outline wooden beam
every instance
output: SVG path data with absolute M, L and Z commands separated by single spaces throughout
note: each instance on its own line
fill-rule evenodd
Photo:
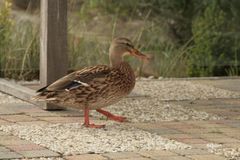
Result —
M 11 82 L 4 79 L 0 78 L 0 91 L 18 98 L 24 101 L 28 102 L 37 106 L 43 109 L 48 110 L 57 110 L 64 109 L 62 108 L 64 107 L 53 104 L 50 104 L 43 101 L 37 101 L 32 98 L 37 95 L 35 91 L 29 88 L 23 86 L 14 82 L 14 81 Z
M 57 79 L 63 76 L 67 73 L 68 62 L 67 49 L 67 0 L 41 0 L 41 32 L 40 41 L 41 45 L 40 50 L 40 82 L 41 86 L 45 86 L 53 82 Z

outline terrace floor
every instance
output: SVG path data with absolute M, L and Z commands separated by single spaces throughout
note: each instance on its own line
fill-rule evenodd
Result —
M 47 111 L 25 102 L 9 103 L 0 103 L 0 159 L 49 159 L 82 160 L 178 160 L 219 160 L 230 159 L 228 160 L 240 159 L 240 98 L 225 97 L 221 98 L 213 98 L 203 99 L 199 98 L 195 99 L 176 100 L 162 101 L 170 105 L 183 106 L 190 109 L 198 114 L 205 113 L 219 118 L 212 118 L 200 119 L 188 118 L 184 119 L 162 120 L 131 121 L 120 125 L 117 123 L 112 123 L 100 117 L 93 115 L 92 120 L 98 123 L 106 123 L 108 127 L 104 130 L 96 131 L 91 131 L 91 129 L 85 129 L 80 125 L 83 121 L 83 115 L 81 111 L 66 110 L 52 111 Z M 211 86 L 236 93 L 240 93 L 240 79 L 204 80 L 197 79 L 190 82 Z M 86 143 L 86 148 L 84 148 L 85 142 L 84 138 L 83 148 L 78 150 L 66 150 L 65 146 L 70 145 L 65 143 L 64 138 L 59 139 L 64 133 L 61 129 L 66 129 L 66 134 L 84 132 L 85 138 L 94 138 Z M 117 145 L 111 144 L 111 135 L 108 135 L 108 131 L 116 136 L 118 130 L 132 137 L 136 132 L 135 142 L 126 148 L 120 144 L 118 145 L 124 148 L 119 149 Z M 151 137 L 149 140 L 165 139 L 163 145 L 157 143 L 155 148 L 151 143 L 141 144 L 139 148 L 131 148 L 138 140 L 138 131 L 140 135 Z M 89 147 L 89 143 L 97 143 L 94 139 L 104 133 L 110 145 L 108 149 L 99 150 L 102 142 L 105 147 L 105 141 L 100 141 L 98 145 Z M 71 144 L 71 136 L 75 139 L 74 135 L 64 137 Z M 117 143 L 119 143 L 116 137 L 112 137 Z M 88 133 L 92 136 L 86 137 Z M 149 145 L 148 149 L 145 145 Z M 123 142 L 128 144 L 128 141 Z M 118 128 L 113 127 L 118 126 Z

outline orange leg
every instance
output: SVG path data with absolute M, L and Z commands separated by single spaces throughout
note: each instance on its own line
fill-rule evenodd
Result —
M 104 125 L 100 125 L 90 124 L 89 119 L 89 110 L 90 109 L 86 108 L 84 110 L 84 126 L 90 128 L 103 128 L 106 126 Z
M 96 111 L 104 115 L 110 119 L 118 122 L 125 122 L 126 121 L 126 117 L 123 117 L 114 115 L 111 113 L 107 111 L 100 109 L 96 109 Z

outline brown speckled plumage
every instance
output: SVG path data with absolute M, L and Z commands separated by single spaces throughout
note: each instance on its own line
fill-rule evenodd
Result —
M 135 83 L 135 78 L 134 73 L 130 65 L 126 62 L 124 62 L 122 57 L 128 54 L 135 56 L 139 58 L 144 59 L 144 55 L 134 48 L 130 40 L 123 38 L 115 38 L 110 47 L 109 54 L 111 66 L 101 65 L 90 67 L 83 68 L 83 69 L 72 73 L 39 90 L 36 92 L 39 92 L 38 99 L 43 99 L 52 103 L 59 104 L 70 107 L 88 110 L 91 109 L 97 109 L 97 111 L 104 107 L 108 106 L 117 102 L 130 93 L 134 87 Z M 110 114 L 101 110 L 101 112 L 104 112 L 106 116 L 112 116 L 112 119 L 117 118 Z M 88 122 L 85 121 L 86 126 L 89 126 Z M 119 119 L 116 120 L 120 121 Z
M 109 67 L 104 65 L 100 65 L 92 67 L 88 67 L 83 69 L 79 71 L 74 72 L 60 79 L 51 85 L 46 88 L 48 89 L 39 94 L 39 98 L 48 100 L 52 103 L 60 104 L 73 107 L 82 109 L 87 106 L 90 109 L 95 109 L 105 107 L 114 103 L 118 101 L 122 98 L 129 94 L 134 87 L 135 83 L 135 77 L 133 72 L 129 64 L 123 61 L 119 66 Z M 81 84 L 71 89 L 70 90 L 67 86 L 75 80 L 80 81 L 89 85 L 85 86 Z

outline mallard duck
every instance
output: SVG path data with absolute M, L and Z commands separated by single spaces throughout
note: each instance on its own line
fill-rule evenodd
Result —
M 134 47 L 133 43 L 129 39 L 125 38 L 115 38 L 112 42 L 110 46 L 109 52 L 110 66 L 104 65 L 98 65 L 90 67 L 87 67 L 69 74 L 61 78 L 49 85 L 38 90 L 37 99 L 47 100 L 49 103 L 58 104 L 84 110 L 84 126 L 92 128 L 101 128 L 105 125 L 96 125 L 89 122 L 89 110 L 95 110 L 100 113 L 106 116 L 110 119 L 120 122 L 123 122 L 127 119 L 124 117 L 114 115 L 109 112 L 102 109 L 102 108 L 113 104 L 117 102 L 129 94 L 133 89 L 135 85 L 135 77 L 134 72 L 129 64 L 123 60 L 123 56 L 130 55 L 143 60 L 148 58 L 143 54 L 136 49 Z

